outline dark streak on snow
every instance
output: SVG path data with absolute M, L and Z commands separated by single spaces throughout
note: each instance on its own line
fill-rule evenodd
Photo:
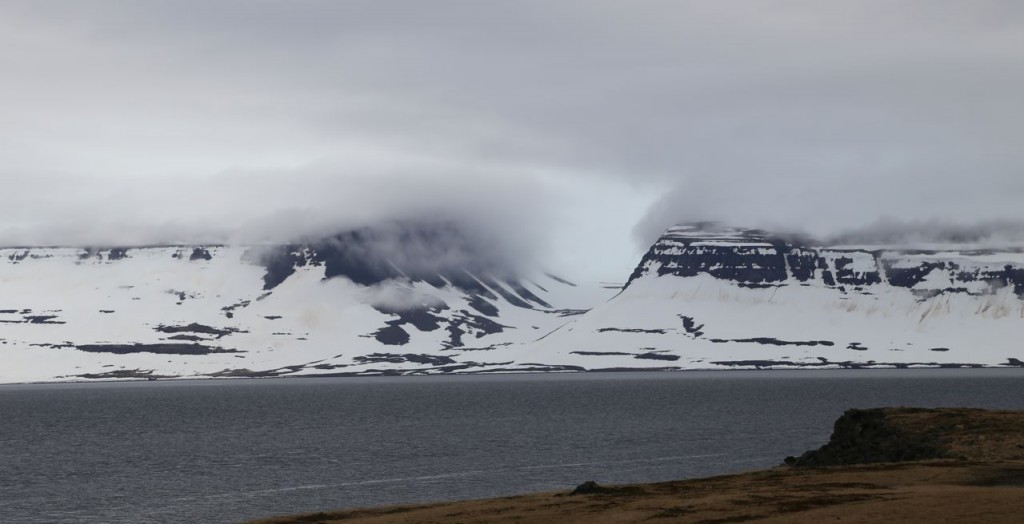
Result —
M 148 344 L 136 343 L 134 344 L 88 344 L 75 346 L 77 350 L 93 353 L 129 354 L 136 353 L 147 353 L 177 355 L 205 355 L 219 353 L 241 353 L 237 350 L 206 346 L 196 343 L 187 344 L 167 343 L 158 343 Z
M 218 339 L 234 333 L 248 333 L 238 328 L 217 328 L 193 322 L 187 325 L 181 326 L 160 325 L 154 328 L 155 331 L 169 334 L 184 333 L 198 333 L 216 336 Z

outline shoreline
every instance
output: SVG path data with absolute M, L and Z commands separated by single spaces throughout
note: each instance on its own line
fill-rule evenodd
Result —
M 997 463 L 950 461 L 917 462 L 837 467 L 811 470 L 773 468 L 754 472 L 663 483 L 610 486 L 601 493 L 572 496 L 567 490 L 461 502 L 394 506 L 313 513 L 257 520 L 249 524 L 352 523 L 397 524 L 464 522 L 557 522 L 575 523 L 634 522 L 810 522 L 906 522 L 915 523 L 950 522 L 1019 522 L 1024 508 L 1024 491 L 1018 475 L 1024 471 L 1024 461 L 1009 461 Z
M 787 463 L 773 468 L 728 475 L 656 483 L 613 486 L 591 486 L 587 492 L 574 494 L 569 490 L 456 502 L 394 505 L 384 507 L 330 511 L 253 520 L 250 524 L 347 523 L 393 524 L 419 522 L 638 522 L 652 520 L 660 522 L 820 522 L 840 519 L 844 522 L 902 521 L 907 522 L 961 521 L 966 522 L 1019 522 L 1024 505 L 1024 411 L 1005 411 L 959 408 L 882 408 L 867 410 L 850 410 L 838 419 L 828 444 L 797 457 L 779 458 Z
M 508 371 L 457 373 L 420 373 L 400 374 L 386 373 L 364 374 L 316 374 L 285 376 L 228 376 L 212 377 L 190 376 L 167 378 L 147 378 L 137 377 L 69 380 L 8 382 L 0 382 L 0 388 L 8 386 L 103 384 L 136 383 L 162 383 L 228 381 L 266 381 L 316 379 L 381 379 L 416 378 L 510 376 L 570 376 L 638 374 L 673 374 L 706 373 L 710 374 L 747 373 L 782 373 L 811 374 L 824 372 L 829 374 L 848 373 L 942 371 L 955 373 L 960 371 L 973 372 L 989 372 L 999 370 L 1024 372 L 1024 366 L 1002 364 L 987 366 L 966 365 L 962 366 L 944 365 L 900 367 L 889 366 L 869 367 L 821 367 L 761 368 L 753 367 L 673 369 L 656 368 L 602 369 L 579 371 Z

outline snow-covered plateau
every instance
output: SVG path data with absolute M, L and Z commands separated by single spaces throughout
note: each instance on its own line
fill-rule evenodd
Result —
M 412 265 L 369 250 L 358 235 L 342 235 L 327 242 L 278 246 L 170 246 L 123 248 L 0 248 L 0 382 L 237 377 L 327 376 L 656 369 L 927 367 L 1024 366 L 1024 250 L 1017 246 L 982 249 L 975 246 L 821 246 L 809 241 L 786 240 L 761 231 L 698 224 L 672 227 L 650 248 L 624 287 L 572 281 L 572 276 L 467 267 Z

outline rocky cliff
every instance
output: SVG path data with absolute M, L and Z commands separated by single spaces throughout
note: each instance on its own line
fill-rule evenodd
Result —
M 659 360 L 666 369 L 719 368 L 951 367 L 1024 366 L 1024 249 L 1019 245 L 987 246 L 960 244 L 882 245 L 830 245 L 804 238 L 772 234 L 765 231 L 698 223 L 669 228 L 644 256 L 619 295 L 595 308 L 539 344 L 547 351 L 585 354 L 613 366 L 632 367 L 637 359 Z
M 869 294 L 889 287 L 906 289 L 922 299 L 950 293 L 989 295 L 1008 289 L 1024 300 L 1024 248 L 1012 247 L 999 250 L 950 245 L 928 249 L 900 246 L 821 246 L 809 240 L 774 236 L 761 230 L 729 228 L 704 223 L 672 227 L 651 247 L 630 278 L 630 282 L 647 275 L 690 277 L 705 274 L 743 287 L 758 288 L 792 285 L 822 286 L 846 294 Z

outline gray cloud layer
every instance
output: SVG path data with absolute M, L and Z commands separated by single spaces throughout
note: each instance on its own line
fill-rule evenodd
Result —
M 1024 220 L 1024 100 L 1024 5 L 1014 1 L 802 2 L 556 1 L 438 1 L 5 2 L 0 8 L 0 163 L 2 240 L 49 243 L 110 237 L 168 241 L 183 237 L 270 237 L 358 224 L 395 215 L 456 213 L 522 245 L 578 250 L 572 238 L 599 238 L 613 219 L 630 223 L 640 248 L 674 221 L 708 219 L 829 235 L 880 220 L 964 224 L 993 220 Z M 608 238 L 587 263 L 618 268 L 632 263 L 636 249 L 627 238 Z

